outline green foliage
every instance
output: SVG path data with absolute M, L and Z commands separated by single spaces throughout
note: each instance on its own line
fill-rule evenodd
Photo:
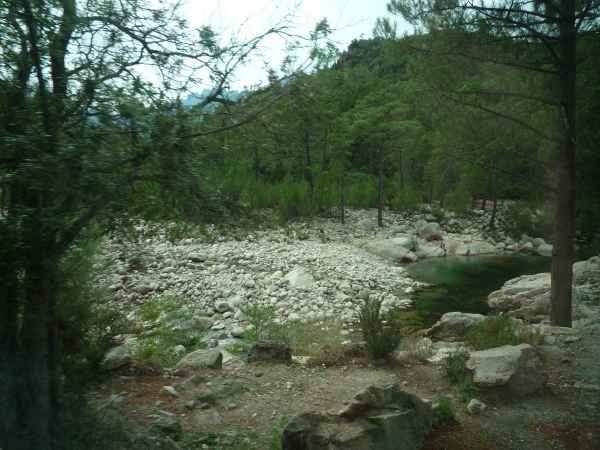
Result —
M 219 433 L 215 431 L 209 430 L 201 432 L 197 431 L 188 431 L 183 433 L 178 446 L 179 450 L 202 450 L 208 448 L 215 450 L 261 450 L 263 447 L 259 440 L 258 434 L 254 431 L 241 430 L 237 429 L 229 432 Z
M 415 252 L 419 250 L 419 239 L 414 235 L 413 234 L 410 238 L 411 245 L 412 247 L 412 251 L 416 251 Z
M 286 416 L 282 416 L 279 425 L 273 429 L 272 433 L 269 440 L 269 450 L 280 450 L 281 446 L 282 434 L 283 430 L 288 423 L 289 422 Z
M 333 365 L 341 363 L 344 359 L 342 345 L 341 323 L 331 321 L 321 324 L 297 323 L 276 323 L 275 318 L 275 308 L 271 306 L 249 305 L 240 309 L 248 318 L 248 322 L 252 325 L 244 333 L 244 339 L 251 342 L 259 340 L 273 340 L 282 342 L 289 345 L 295 355 L 307 356 L 311 358 L 311 364 L 322 364 Z M 245 347 L 246 343 L 237 345 Z
M 470 346 L 476 350 L 483 350 L 498 347 L 505 345 L 517 345 L 522 343 L 526 343 L 535 346 L 541 344 L 543 337 L 538 328 L 534 328 L 528 325 L 520 324 L 510 316 L 504 315 L 487 315 L 484 320 L 478 323 L 476 327 L 464 336 L 465 342 Z
M 463 378 L 457 385 L 461 402 L 465 403 L 466 402 L 473 398 L 476 392 L 476 387 L 472 380 L 467 378 Z
M 187 305 L 184 299 L 172 296 L 153 297 L 139 308 L 139 315 L 143 323 L 143 329 L 138 337 L 137 355 L 141 358 L 155 361 L 166 366 L 172 366 L 187 353 L 206 346 L 203 342 L 204 332 L 198 329 L 194 322 L 194 316 L 201 316 L 201 311 Z M 185 347 L 180 351 L 176 351 L 179 345 Z
M 469 358 L 469 352 L 466 348 L 462 347 L 448 354 L 444 364 L 444 370 L 445 376 L 449 378 L 454 381 L 460 381 L 464 379 L 466 374 L 466 363 Z
M 520 236 L 520 234 L 525 233 L 530 235 L 534 233 L 534 223 L 531 211 L 526 206 L 523 202 L 515 201 L 507 206 L 503 214 L 505 220 L 504 227 L 508 234 L 514 236 Z
M 478 323 L 476 327 L 465 335 L 465 342 L 476 350 L 483 350 L 498 347 L 505 345 L 516 345 L 520 342 L 517 333 L 517 327 L 514 319 L 508 316 L 486 316 L 484 320 Z
M 275 211 L 281 219 L 288 219 L 300 216 L 306 216 L 311 210 L 311 196 L 310 187 L 308 183 L 304 181 L 297 182 L 293 180 L 291 173 L 288 173 L 282 183 L 278 185 L 279 193 L 278 201 L 275 207 Z
M 447 200 L 447 204 L 449 209 L 459 213 L 462 213 L 470 207 L 471 203 L 471 196 L 468 190 L 462 186 L 458 186 L 457 188 L 449 193 L 446 198 Z
M 442 422 L 452 420 L 455 418 L 455 413 L 453 408 L 449 400 L 443 397 L 438 399 L 439 409 L 436 416 L 434 420 L 434 424 L 436 425 Z
M 275 316 L 276 308 L 273 306 L 264 306 L 256 304 L 251 304 L 241 308 L 242 313 L 248 317 L 248 321 L 251 326 L 244 333 L 244 339 L 251 341 L 268 340 L 274 340 L 289 343 L 288 331 L 285 325 L 279 324 L 275 321 Z
M 97 450 L 120 450 L 124 449 L 137 450 L 143 450 L 146 445 L 136 445 L 131 438 L 131 425 L 127 423 L 127 418 L 120 416 L 109 415 L 107 409 L 99 410 L 89 403 L 80 395 L 68 392 L 63 399 L 59 425 L 57 430 L 60 441 L 54 448 L 58 450 L 76 450 L 80 449 Z
M 400 330 L 400 325 L 398 316 L 393 312 L 388 313 L 386 317 L 387 321 L 385 325 L 380 312 L 382 300 L 367 300 L 361 309 L 360 316 L 360 322 L 368 353 L 375 359 L 387 358 L 394 354 L 400 344 L 402 337 Z
M 411 186 L 405 184 L 405 188 L 402 190 L 398 190 L 393 198 L 391 203 L 393 208 L 399 211 L 409 211 L 416 210 L 421 199 L 421 193 L 417 190 Z
M 442 221 L 443 220 L 445 216 L 445 212 L 440 208 L 438 204 L 434 203 L 432 206 L 430 214 L 433 215 L 438 223 Z
M 367 176 L 362 174 L 355 174 L 354 178 L 349 178 L 346 197 L 346 205 L 362 208 L 371 207 L 377 207 L 377 183 Z
M 62 363 L 66 376 L 78 383 L 86 382 L 98 373 L 106 351 L 113 345 L 113 337 L 122 332 L 126 324 L 121 313 L 111 308 L 109 303 L 105 302 L 109 294 L 105 288 L 91 286 L 92 276 L 101 264 L 95 254 L 99 242 L 82 238 L 65 256 L 59 263 L 58 276 L 57 310 L 59 319 L 59 338 L 63 354 Z

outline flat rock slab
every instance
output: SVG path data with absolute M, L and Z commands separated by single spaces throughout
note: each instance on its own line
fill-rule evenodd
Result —
M 185 367 L 197 370 L 207 368 L 213 368 L 217 369 L 222 367 L 222 355 L 220 351 L 211 349 L 199 349 L 185 356 L 177 363 L 176 368 L 183 368 Z
M 353 241 L 353 245 L 382 258 L 395 262 L 413 262 L 417 260 L 418 256 L 407 250 L 404 246 L 396 244 L 393 239 L 377 239 L 375 240 L 361 239 Z

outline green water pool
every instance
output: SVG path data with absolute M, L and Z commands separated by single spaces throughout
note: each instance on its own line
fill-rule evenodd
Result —
M 486 300 L 489 293 L 499 289 L 507 281 L 522 275 L 528 275 L 550 271 L 551 258 L 539 256 L 524 255 L 517 253 L 508 253 L 501 256 L 484 255 L 465 257 L 453 256 L 423 259 L 411 264 L 402 264 L 408 271 L 414 280 L 435 284 L 430 288 L 419 291 L 413 295 L 415 310 L 412 315 L 419 323 L 420 327 L 430 327 L 446 312 L 456 311 L 485 314 L 489 312 Z M 576 261 L 585 260 L 600 253 L 600 247 L 580 247 L 576 252 Z

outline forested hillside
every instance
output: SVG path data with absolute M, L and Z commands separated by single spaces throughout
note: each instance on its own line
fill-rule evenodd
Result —
M 205 212 L 191 188 L 195 164 L 203 164 L 195 180 L 205 180 L 207 189 L 217 191 L 222 198 L 254 210 L 272 207 L 283 218 L 331 212 L 331 208 L 381 206 L 401 210 L 415 208 L 418 203 L 428 203 L 459 212 L 469 208 L 492 208 L 494 199 L 517 201 L 524 214 L 540 212 L 540 230 L 547 238 L 551 235 L 553 192 L 555 188 L 553 131 L 556 126 L 556 114 L 552 105 L 537 100 L 552 97 L 554 88 L 542 75 L 491 63 L 418 51 L 420 45 L 435 46 L 446 38 L 441 35 L 403 38 L 391 41 L 380 38 L 356 41 L 329 67 L 308 75 L 297 75 L 288 83 L 276 88 L 285 96 L 252 123 L 203 141 L 202 160 L 190 161 L 185 171 L 190 178 L 187 183 L 180 179 L 149 204 L 143 190 L 133 202 L 135 208 L 149 218 L 172 217 L 175 210 L 182 218 Z M 591 54 L 581 64 L 578 91 L 582 106 L 578 111 L 580 134 L 577 168 L 576 237 L 597 232 L 600 215 L 597 191 L 600 187 L 599 137 L 595 119 L 598 113 L 597 81 L 600 68 Z M 585 42 L 580 53 L 592 52 L 593 44 Z M 487 49 L 506 56 L 508 48 Z M 220 121 L 218 111 L 206 121 Z

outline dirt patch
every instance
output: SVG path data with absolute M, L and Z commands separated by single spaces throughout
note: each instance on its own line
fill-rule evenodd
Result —
M 477 392 L 472 396 L 486 403 L 488 409 L 474 416 L 468 414 L 464 403 L 460 401 L 457 385 L 445 378 L 441 366 L 418 360 L 404 360 L 389 364 L 379 365 L 365 358 L 356 358 L 338 367 L 266 364 L 262 363 L 246 364 L 234 359 L 226 363 L 221 370 L 206 370 L 198 373 L 206 379 L 192 392 L 176 397 L 161 391 L 164 386 L 176 386 L 193 373 L 152 375 L 149 367 L 137 365 L 149 370 L 131 371 L 127 367 L 109 375 L 103 382 L 88 388 L 87 397 L 100 409 L 127 421 L 128 428 L 143 436 L 155 437 L 158 446 L 168 442 L 167 448 L 178 448 L 181 444 L 171 440 L 166 441 L 152 427 L 153 415 L 159 410 L 168 411 L 180 419 L 185 434 L 190 432 L 220 436 L 194 448 L 265 449 L 284 416 L 290 418 L 302 411 L 314 410 L 337 412 L 360 391 L 370 385 L 383 386 L 398 382 L 409 392 L 434 401 L 441 397 L 448 397 L 456 413 L 456 419 L 434 427 L 423 444 L 424 449 L 455 449 L 592 450 L 600 448 L 600 335 L 594 327 L 581 333 L 581 339 L 538 347 L 538 352 L 549 374 L 548 386 L 533 395 L 523 398 L 506 398 L 490 392 Z M 209 391 L 214 394 L 215 403 L 202 410 L 202 402 L 196 398 L 197 391 Z M 236 436 L 243 436 L 244 447 L 237 444 Z M 192 400 L 196 401 L 192 411 L 185 403 Z

